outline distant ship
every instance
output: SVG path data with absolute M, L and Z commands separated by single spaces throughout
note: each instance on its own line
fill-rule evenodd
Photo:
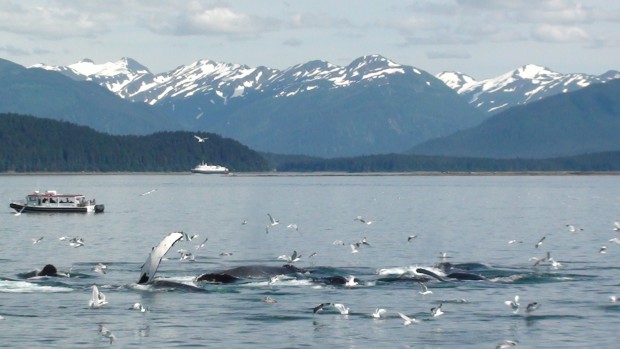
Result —
M 218 165 L 210 165 L 204 162 L 191 169 L 192 174 L 193 173 L 210 174 L 228 174 L 229 172 L 228 168 Z

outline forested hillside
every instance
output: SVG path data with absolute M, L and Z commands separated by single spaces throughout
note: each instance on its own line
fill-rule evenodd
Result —
M 199 163 L 204 161 L 228 167 L 232 171 L 263 171 L 267 169 L 267 162 L 260 154 L 237 142 L 214 134 L 196 133 L 202 137 L 208 137 L 207 141 L 200 143 L 193 137 L 194 133 L 184 132 L 161 132 L 143 136 L 115 136 L 97 132 L 89 128 L 65 122 L 14 114 L 0 114 L 0 172 L 110 172 L 114 171 L 133 172 L 161 171 L 172 172 L 187 172 Z

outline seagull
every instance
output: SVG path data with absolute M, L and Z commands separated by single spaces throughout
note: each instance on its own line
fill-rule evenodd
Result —
M 601 254 L 605 254 L 607 249 L 607 246 L 603 245 L 599 250 L 600 255 Z
M 515 347 L 519 342 L 515 340 L 505 340 L 497 344 L 496 349 L 505 349 Z
M 371 245 L 367 242 L 367 240 L 365 236 L 364 238 L 360 240 L 357 244 L 361 245 L 361 244 L 369 246 Z
M 358 253 L 359 252 L 358 250 L 358 246 L 360 245 L 354 244 L 350 244 L 350 246 L 353 254 L 354 253 Z
M 520 303 L 519 302 L 519 296 L 517 295 L 515 295 L 514 300 L 510 301 L 511 300 L 504 301 L 504 303 L 512 308 L 514 314 L 516 314 L 518 312 Z
M 298 231 L 298 227 L 297 224 L 290 224 L 286 226 L 288 227 L 286 228 L 293 230 Z
M 300 260 L 301 256 L 302 255 L 298 255 L 296 249 L 291 256 L 286 255 L 282 255 L 277 258 L 277 259 L 281 260 L 285 260 L 289 263 L 294 263 Z
M 351 275 L 347 280 L 345 284 L 345 287 L 353 287 L 358 285 L 359 284 L 355 281 L 355 277 Z
M 377 308 L 373 314 L 372 315 L 373 318 L 378 319 L 382 318 L 382 317 L 386 312 L 386 310 L 382 308 Z
M 150 190 L 141 194 L 140 195 L 140 196 L 144 196 L 154 193 L 156 190 L 157 192 L 157 189 L 154 189 Z
M 413 240 L 417 238 L 417 234 L 412 234 L 414 235 L 411 235 L 407 238 L 407 242 L 411 242 Z
M 196 139 L 199 143 L 202 143 L 206 141 L 207 139 L 208 141 L 208 137 L 200 137 L 196 135 L 194 135 L 194 139 L 195 137 Z
M 134 310 L 142 312 L 146 312 L 148 310 L 140 303 L 135 303 L 128 309 L 133 310 Z
M 267 214 L 270 220 L 270 226 L 274 226 L 279 224 L 279 220 L 278 219 L 274 219 L 271 215 L 271 214 L 267 213 L 269 214 Z
M 33 238 L 30 240 L 32 240 L 32 244 L 36 244 L 43 240 L 44 238 L 45 237 L 41 237 L 37 239 Z
M 333 304 L 334 307 L 339 310 L 339 312 L 343 315 L 348 315 L 349 313 L 349 308 L 344 306 L 343 304 Z
M 614 303 L 616 303 L 618 301 L 618 297 L 615 295 L 613 295 L 609 297 L 611 302 Z
M 184 232 L 183 233 L 184 238 L 186 241 L 190 241 L 199 236 L 198 234 L 191 235 L 191 236 Z
M 530 260 L 535 260 L 534 266 L 536 266 L 540 264 L 544 263 L 551 260 L 550 252 L 548 251 L 545 257 L 541 258 L 533 257 L 530 258 Z
M 196 246 L 196 250 L 201 249 L 199 248 L 203 248 L 208 240 L 208 238 L 205 238 L 205 239 L 200 245 Z
M 336 245 L 345 245 L 345 243 L 341 240 L 336 240 L 331 244 Z
M 398 315 L 404 320 L 404 323 L 403 324 L 407 326 L 408 325 L 415 323 L 419 323 L 421 321 L 414 319 L 416 318 L 411 318 L 399 312 L 398 311 Z
M 241 224 L 242 225 L 247 225 L 248 223 L 247 219 L 244 219 Z
M 318 252 L 314 252 L 312 253 L 307 257 L 310 258 L 314 257 L 317 253 Z
M 611 242 L 615 243 L 620 244 L 620 239 L 616 237 L 609 240 L 609 242 Z
M 363 216 L 358 216 L 353 220 L 360 221 L 362 223 L 369 225 L 373 223 L 373 221 L 367 220 L 362 217 Z
M 526 313 L 528 313 L 532 312 L 536 310 L 540 307 L 540 304 L 536 302 L 531 302 L 533 303 L 529 303 L 526 308 Z
M 75 237 L 70 240 L 69 246 L 76 248 L 78 248 L 84 246 L 84 240 L 80 237 Z
M 431 308 L 431 314 L 435 317 L 441 316 L 441 315 L 445 313 L 441 310 L 442 304 L 441 302 L 439 305 L 439 306 Z
M 100 292 L 99 291 L 96 285 L 93 285 L 92 290 L 92 296 L 89 302 L 89 307 L 92 308 L 100 308 L 104 305 L 108 303 L 104 294 Z
M 234 254 L 231 252 L 222 252 L 221 251 L 220 256 L 230 256 Z
M 523 241 L 519 240 L 511 240 L 507 242 L 510 244 L 521 243 L 523 243 Z
M 278 303 L 277 302 L 277 301 L 268 295 L 263 299 L 265 303 L 272 304 Z
M 543 242 L 546 238 L 546 236 L 544 236 L 536 243 L 535 248 L 537 248 L 541 245 L 542 245 Z
M 20 216 L 26 207 L 25 204 L 18 212 L 16 209 L 16 214 L 15 212 L 14 216 Z
M 107 266 L 101 263 L 99 263 L 93 267 L 92 270 L 98 273 L 102 274 L 106 274 Z
M 612 224 L 614 225 L 613 230 L 616 231 L 620 231 L 620 222 L 618 221 L 616 221 Z
M 324 307 L 327 306 L 331 305 L 331 303 L 322 303 L 313 308 L 313 313 L 316 313 L 323 310 Z
M 576 225 L 568 224 L 566 226 L 569 231 L 570 232 L 583 231 L 583 229 L 575 226 Z
M 420 288 L 421 286 L 421 291 L 418 292 L 419 294 L 424 295 L 432 294 L 433 292 L 429 290 L 428 289 L 426 285 L 420 282 L 419 281 Z
M 110 345 L 111 343 L 112 345 L 113 340 L 116 339 L 115 335 L 108 329 L 105 327 L 101 325 L 100 326 L 99 331 L 102 336 L 108 338 L 109 338 Z

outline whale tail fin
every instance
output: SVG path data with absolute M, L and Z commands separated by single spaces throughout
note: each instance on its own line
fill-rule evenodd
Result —
M 183 232 L 173 232 L 164 237 L 159 244 L 152 249 L 144 264 L 141 269 L 140 276 L 138 284 L 150 283 L 153 279 L 160 263 L 163 257 L 176 242 L 183 238 Z

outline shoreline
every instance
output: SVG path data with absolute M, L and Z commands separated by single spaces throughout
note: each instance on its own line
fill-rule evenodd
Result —
M 324 177 L 355 176 L 464 176 L 615 176 L 620 175 L 620 171 L 520 171 L 498 172 L 473 172 L 467 171 L 459 172 L 418 171 L 414 172 L 311 172 L 248 172 L 230 173 L 225 175 L 219 174 L 196 174 L 189 172 L 26 172 L 22 173 L 14 172 L 1 172 L 0 176 L 83 176 L 146 175 L 191 175 L 211 177 L 213 176 L 218 177 Z

